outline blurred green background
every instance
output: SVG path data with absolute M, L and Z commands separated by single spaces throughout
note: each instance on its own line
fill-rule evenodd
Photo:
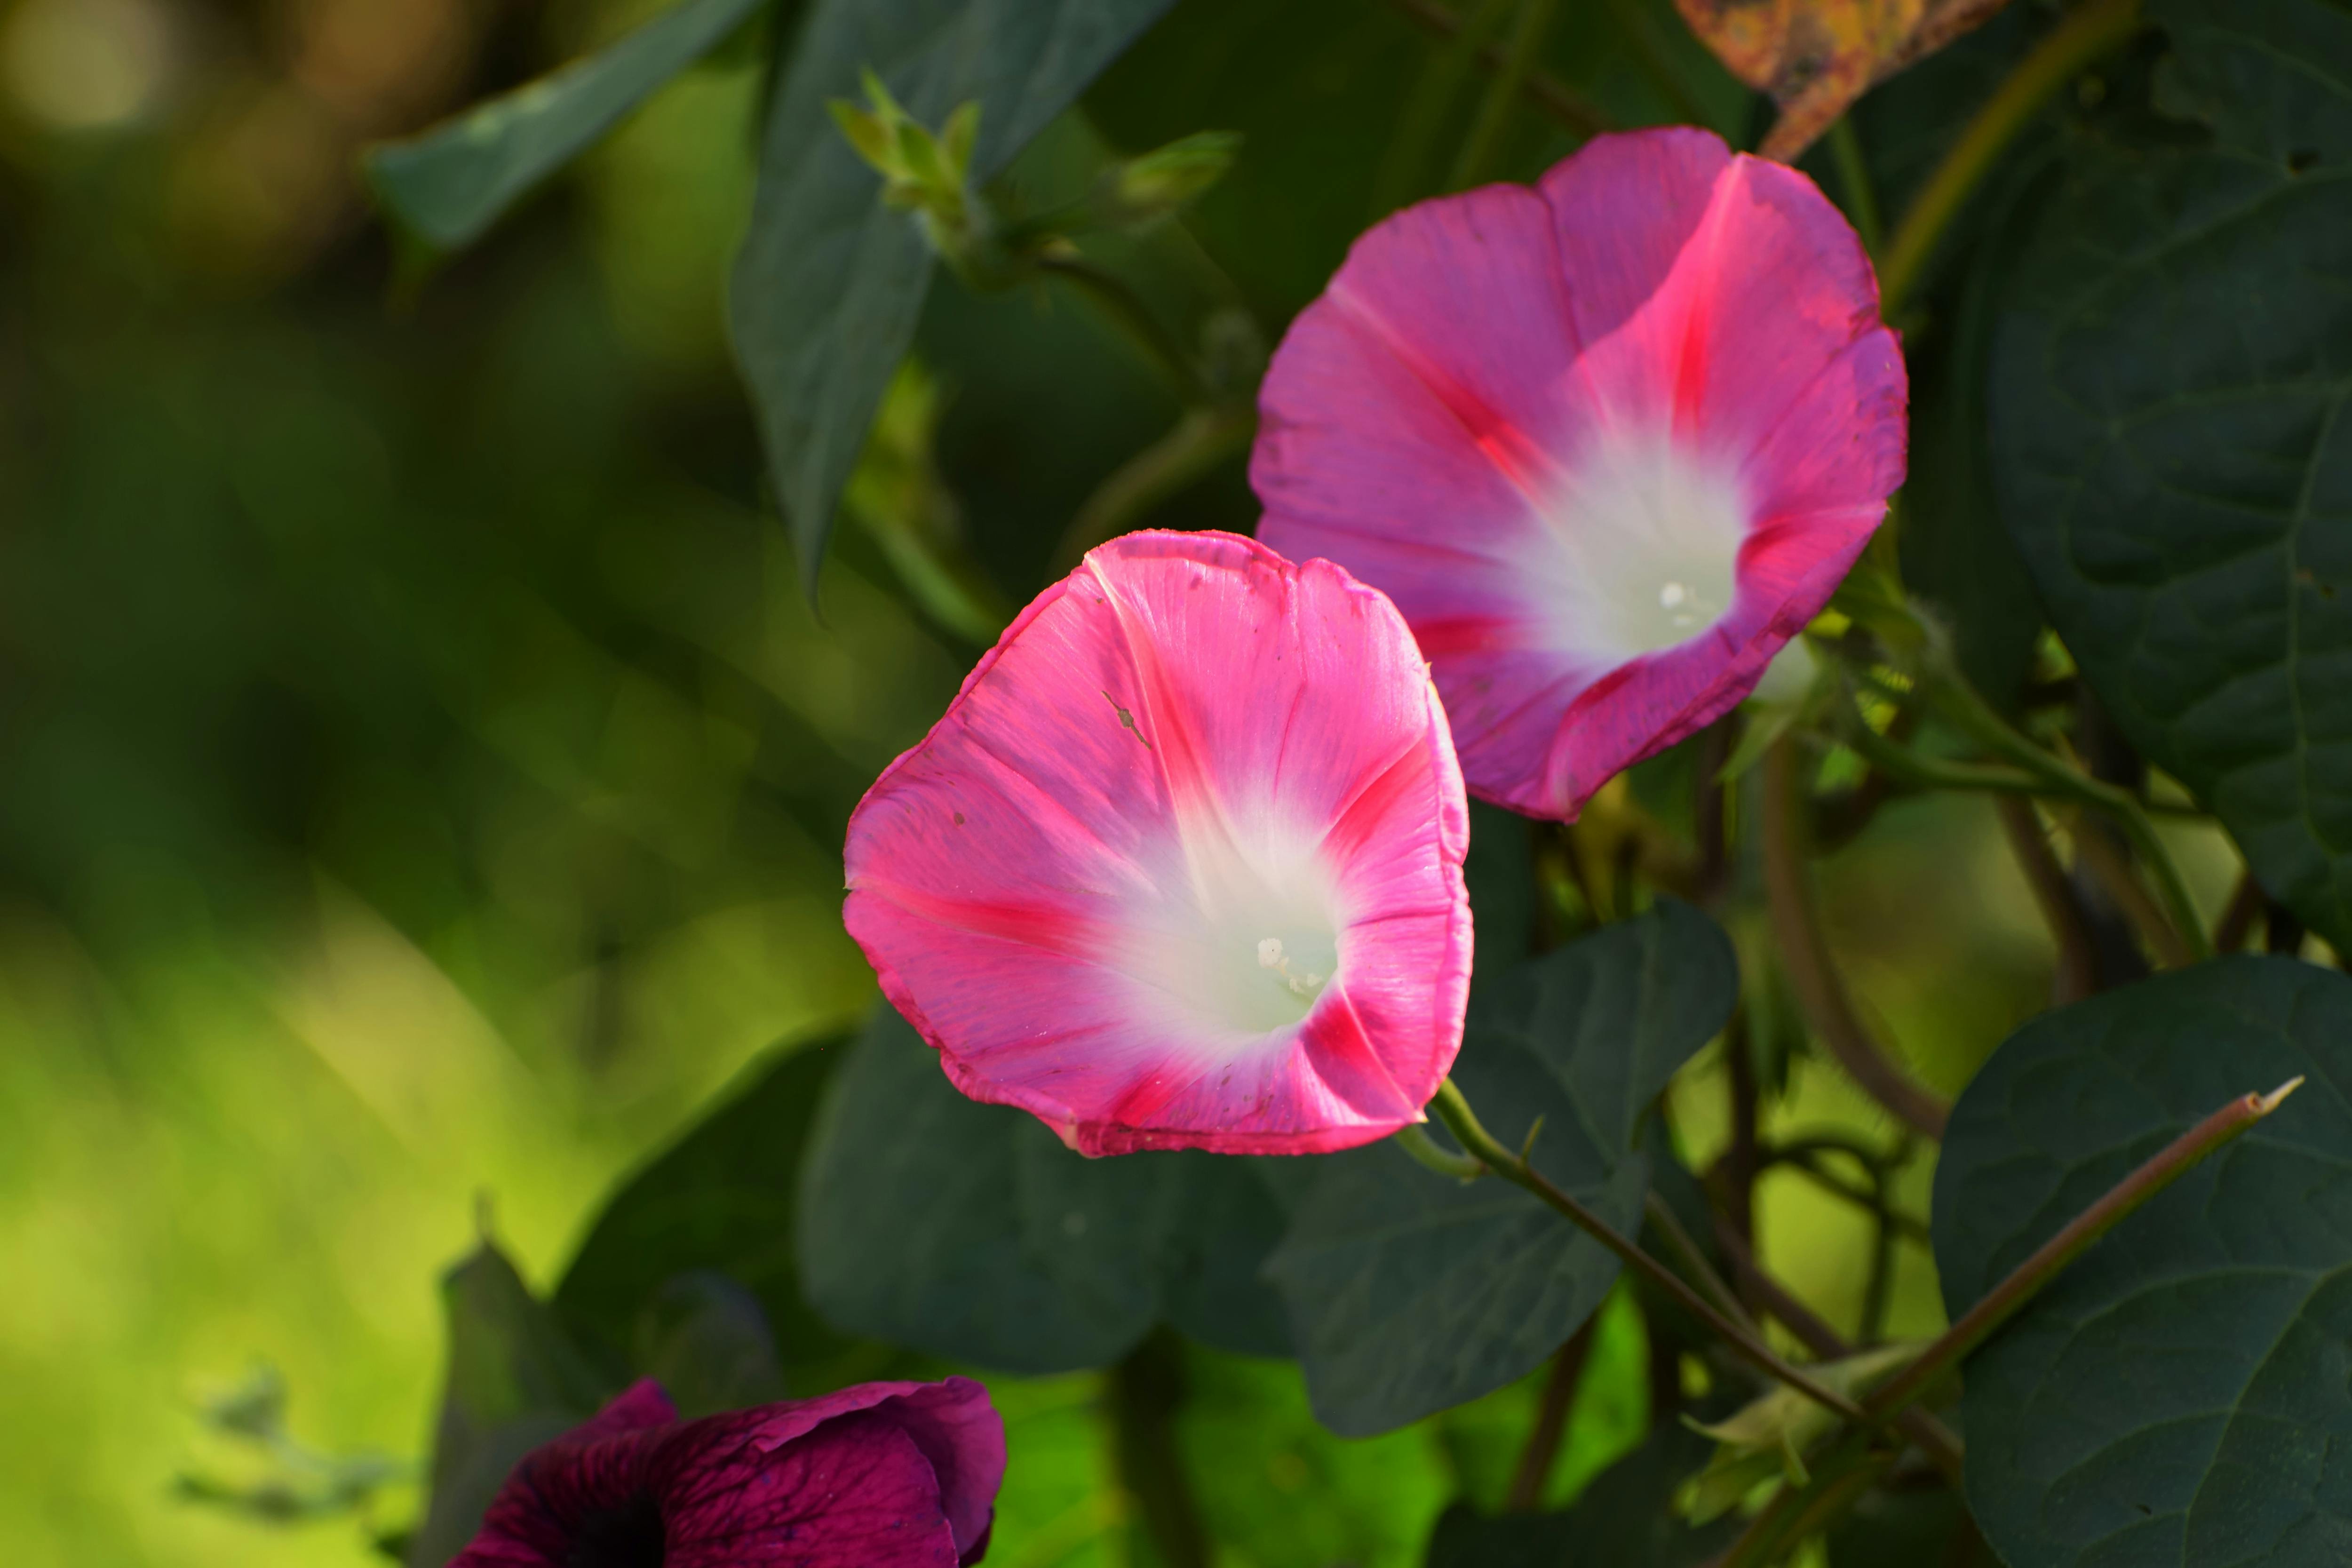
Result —
M 722 281 L 748 205 L 752 120 L 768 45 L 757 31 L 674 86 L 486 245 L 417 288 L 361 196 L 355 153 L 593 46 L 659 6 L 652 0 L 0 0 L 0 1535 L 10 1564 L 352 1564 L 376 1561 L 348 1521 L 277 1531 L 174 1500 L 173 1477 L 240 1466 L 194 1419 L 196 1402 L 267 1360 L 289 1377 L 295 1430 L 323 1448 L 420 1454 L 440 1358 L 435 1276 L 488 1221 L 537 1281 L 552 1276 L 605 1189 L 764 1047 L 853 1020 L 873 990 L 837 920 L 840 830 L 863 784 L 937 716 L 976 650 L 923 617 L 869 539 L 845 535 L 814 616 L 762 490 L 755 437 L 722 339 Z M 940 458 L 982 555 L 1018 603 L 1077 501 L 1174 408 L 1104 324 L 1042 294 L 975 301 L 941 283 L 922 331 L 947 396 Z M 1317 1437 L 1286 1368 L 1201 1359 L 1183 1431 L 1208 1515 L 1259 1543 L 1232 1563 L 1405 1563 L 1455 1490 L 1490 1486 L 1526 1424 L 1526 1389 L 1370 1445 Z M 1946 1089 L 2045 994 L 2050 953 L 1989 813 L 1966 801 L 1893 809 L 1830 867 L 1831 917 L 1860 992 Z M 1123 1561 L 1089 1378 L 998 1386 L 1014 1426 L 1014 1478 L 992 1561 L 1024 1568 Z M 1306 199 L 1328 144 L 1267 132 L 1201 229 L 1305 226 L 1238 285 L 1274 331 L 1335 260 Z M 1777 1175 L 1766 1191 L 1767 1250 L 1835 1317 L 1855 1310 L 1861 1218 Z M 1394 100 L 1432 45 L 1386 7 L 1360 5 L 1312 85 Z M 1639 1330 L 1621 1324 L 1585 1391 L 1558 1492 L 1570 1490 L 1639 1424 Z M 1152 521 L 1246 527 L 1248 499 L 1231 460 Z M 1801 1068 L 1782 1124 L 1876 1124 L 1827 1072 Z M 1280 51 L 1223 62 L 1203 52 L 1202 100 L 1284 94 Z M 1896 1327 L 1935 1321 L 1932 1272 L 1915 1249 L 1902 1268 Z M 1155 110 L 1114 93 L 1091 106 L 1114 141 Z M 1685 1137 L 1707 1139 L 1706 1067 L 1686 1086 Z M 1565 150 L 1527 129 L 1515 173 Z M 2207 844 L 2200 875 L 2217 899 L 2231 866 Z M 1905 1196 L 1925 1212 L 1924 1161 Z

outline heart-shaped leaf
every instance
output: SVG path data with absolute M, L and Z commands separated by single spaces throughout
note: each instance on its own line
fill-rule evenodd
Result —
M 847 1049 L 845 1037 L 793 1046 L 748 1074 L 749 1080 L 668 1148 L 624 1182 L 608 1202 L 568 1268 L 554 1296 L 554 1308 L 584 1339 L 644 1368 L 648 1321 L 667 1321 L 658 1299 L 681 1276 L 714 1271 L 751 1291 L 776 1336 L 786 1369 L 809 1368 L 823 1382 L 822 1363 L 848 1348 L 804 1301 L 793 1260 L 794 1192 L 811 1121 L 826 1082 Z
M 1089 1161 L 1067 1150 L 1046 1127 L 1024 1111 L 967 1100 L 943 1076 L 935 1054 L 893 1010 L 882 1008 L 845 1066 L 820 1117 L 800 1188 L 799 1258 L 809 1300 L 840 1328 L 940 1355 L 1017 1373 L 1046 1373 L 1104 1365 L 1119 1358 L 1162 1318 L 1209 1344 L 1248 1353 L 1286 1353 L 1279 1308 L 1255 1275 L 1280 1226 L 1280 1210 L 1250 1161 L 1186 1152 L 1144 1153 Z
M 817 0 L 806 19 L 767 119 L 751 226 L 735 267 L 730 302 L 731 337 L 757 409 L 771 470 L 812 595 L 838 500 L 894 369 L 910 343 L 931 272 L 932 257 L 908 215 L 882 205 L 879 178 L 835 129 L 827 102 L 858 99 L 861 71 L 873 70 L 913 120 L 935 129 L 966 101 L 982 105 L 971 178 L 981 184 L 992 177 L 1171 2 L 1161 0 Z
M 2237 838 L 2265 888 L 2341 949 L 2352 948 L 2352 291 L 2345 286 L 2352 225 L 2352 15 L 2322 0 L 2151 0 L 2147 12 L 2171 37 L 2149 102 L 2123 105 L 2071 141 L 2067 172 L 2008 300 L 1990 393 L 2000 506 L 2058 629 L 2106 707 L 2136 746 L 2206 801 Z
M 765 0 L 682 0 L 602 52 L 490 100 L 417 137 L 371 148 L 363 165 L 373 192 L 407 230 L 441 250 L 456 250 L 474 241 L 520 198 L 592 144 L 646 98 L 743 25 Z
M 1531 1371 L 1599 1307 L 1620 1268 L 1614 1256 L 1525 1192 L 1492 1177 L 1465 1184 L 1430 1171 L 1384 1143 L 1321 1160 L 1268 1267 L 1287 1307 L 1318 1418 L 1343 1436 L 1379 1433 L 1494 1390 Z M 1543 1173 L 1627 1233 L 1639 1229 L 1650 1178 L 1647 1158 L 1633 1149 L 1636 1129 L 1674 1073 L 1725 1024 L 1738 994 L 1737 963 L 1726 937 L 1700 912 L 1664 900 L 1651 911 L 1520 966 L 1475 995 L 1454 1078 L 1495 1135 L 1516 1147 L 1542 1117 L 1530 1158 Z
M 2065 1223 L 2158 1150 L 2234 1097 L 2303 1076 L 2309 1081 L 2275 1113 L 2188 1173 L 2090 1249 L 1971 1358 L 1965 1370 L 1969 1501 L 1987 1539 L 2012 1568 L 2336 1567 L 2352 1552 L 2352 977 L 2287 960 L 2247 956 L 2146 981 L 2038 1018 L 2001 1046 L 1955 1106 L 1934 1191 L 1936 1252 L 1948 1306 L 1956 1317 Z

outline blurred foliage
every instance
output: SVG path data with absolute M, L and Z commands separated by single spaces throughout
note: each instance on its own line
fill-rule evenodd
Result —
M 251 1500 L 285 1479 L 252 1468 L 255 1422 L 197 1396 L 259 1354 L 282 1366 L 310 1454 L 427 1457 L 445 1343 L 433 1278 L 477 1242 L 476 1198 L 490 1194 L 513 1284 L 549 1281 L 604 1375 L 647 1310 L 561 1270 L 612 1187 L 688 1126 L 761 1052 L 850 1026 L 873 990 L 837 920 L 841 829 L 865 784 L 936 718 L 1001 609 L 1034 593 L 1066 531 L 1090 517 L 1247 529 L 1254 518 L 1234 426 L 1196 427 L 1115 320 L 1056 282 L 987 295 L 936 284 L 913 328 L 919 370 L 866 450 L 818 603 L 770 505 L 758 434 L 726 347 L 723 281 L 748 218 L 771 34 L 753 26 L 688 71 L 420 289 L 363 205 L 357 153 L 624 37 L 662 7 L 637 0 L 0 0 L 0 683 L 11 763 L 0 777 L 0 1538 L 25 1564 L 354 1564 L 381 1560 L 347 1521 L 274 1532 L 174 1496 L 172 1478 Z M 1485 90 L 1412 5 L 1184 0 L 1011 167 L 1004 189 L 1036 209 L 1090 184 L 1113 158 L 1211 128 L 1242 134 L 1244 153 L 1182 223 L 1083 240 L 1238 387 L 1367 222 L 1438 188 Z M 1345 1443 L 1314 1425 L 1296 1367 L 1190 1350 L 1176 1439 L 1224 1568 L 1411 1564 L 1450 1501 L 1500 1507 L 1543 1373 L 1399 1433 Z M 1826 916 L 1858 993 L 1926 1079 L 1950 1089 L 2048 994 L 2052 951 L 1981 801 L 1895 804 L 1824 866 Z M 992 1564 L 1138 1563 L 1101 1374 L 991 1381 L 1014 1447 Z M 1656 0 L 1562 6 L 1539 63 L 1562 89 L 1619 124 L 1690 118 L 1747 141 L 1769 115 Z M 1649 1346 L 1623 1295 L 1606 1310 L 1541 1503 L 1559 1510 L 1650 1426 Z M 1786 1167 L 1760 1184 L 1766 1260 L 1843 1328 L 1861 1317 L 1866 1217 Z M 1767 1133 L 1840 1130 L 1884 1141 L 1884 1119 L 1831 1070 L 1783 1047 Z M 1725 1052 L 1712 1047 L 1673 1090 L 1675 1137 L 1694 1162 L 1724 1145 Z M 1908 187 L 1948 121 L 1863 111 L 1882 201 Z M 1524 103 L 1500 119 L 1492 172 L 1526 178 L 1576 144 L 1575 130 Z M 1775 1007 L 1754 866 L 1737 861 L 1727 914 L 1760 1020 Z M 1921 1333 L 1939 1321 L 1931 1260 L 1901 1247 L 1888 1331 Z M 397 1531 L 419 1511 L 413 1488 L 368 1468 L 369 1526 Z M 1509 895 L 1538 931 L 1580 912 L 1565 874 Z M 2235 863 L 2216 832 L 2175 835 L 2214 903 Z M 1690 812 L 1690 749 L 1636 780 Z M 1932 1161 L 1902 1167 L 1893 1200 L 1923 1213 Z

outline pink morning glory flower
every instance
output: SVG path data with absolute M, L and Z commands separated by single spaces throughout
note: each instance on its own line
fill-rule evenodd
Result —
M 940 1053 L 947 1075 L 970 1097 L 1029 1110 L 1087 1155 L 1178 1146 L 1247 1153 L 1310 1152 L 1356 1146 L 1417 1121 L 1458 1050 L 1470 969 L 1471 921 L 1460 868 L 1467 844 L 1466 801 L 1442 707 L 1408 628 L 1388 600 L 1327 561 L 1296 566 L 1257 542 L 1224 533 L 1139 532 L 1105 544 L 1026 609 L 978 666 L 938 726 L 882 775 L 851 818 L 845 921 L 874 964 L 887 996 Z
M 1852 228 L 1802 174 L 1727 150 L 1712 133 L 1679 128 L 1599 137 L 1530 187 L 1496 185 L 1408 208 L 1361 236 L 1325 293 L 1293 323 L 1265 377 L 1251 479 L 1266 510 L 1258 536 L 1293 558 L 1329 557 L 1394 599 L 1433 665 L 1472 792 L 1528 814 L 1569 819 L 1608 778 L 1723 715 L 1753 688 L 1777 650 L 1821 610 L 1878 524 L 1905 469 L 1906 375 L 1895 336 L 1880 322 L 1874 277 Z
M 980 1384 L 953 1376 L 939 1384 L 878 1383 L 681 1424 L 663 1390 L 649 1379 L 631 1386 L 589 1422 L 522 1459 L 490 1506 L 480 1531 L 450 1568 L 954 1568 L 981 1561 L 1007 1457 L 1003 1425 Z

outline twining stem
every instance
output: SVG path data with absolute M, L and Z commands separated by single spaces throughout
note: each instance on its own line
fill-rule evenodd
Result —
M 1753 1299 L 1819 1361 L 1837 1361 L 1853 1354 L 1856 1349 L 1761 1267 L 1746 1241 L 1718 1226 L 1718 1242 L 1744 1292 Z M 1894 1415 L 1891 1424 L 1916 1445 L 1923 1455 L 1957 1486 L 1962 1479 L 1963 1449 L 1959 1439 L 1934 1414 L 1915 1405 Z
M 2269 1093 L 2248 1093 L 2214 1112 L 2142 1164 L 2037 1249 L 1902 1370 L 1866 1396 L 1864 1405 L 1873 1421 L 1882 1421 L 1906 1407 L 2011 1318 L 2093 1243 L 2193 1166 L 2272 1113 L 2304 1080 L 2299 1076 Z
M 2263 911 L 2265 895 L 2249 870 L 2242 873 L 2230 899 L 2215 926 L 2211 942 L 2217 953 L 2234 953 L 2244 945 L 2251 933 L 2253 922 Z
M 1536 1420 L 1516 1468 L 1505 1505 L 1509 1512 L 1530 1512 L 1539 1508 L 1557 1458 L 1598 1321 L 1597 1315 L 1582 1324 L 1555 1353 L 1541 1394 Z
M 2065 823 L 2074 842 L 2078 865 L 2088 873 L 2140 936 L 2163 968 L 2182 968 L 2196 961 L 2194 952 L 2162 906 L 2153 899 L 2133 869 L 2130 858 L 2105 824 L 2084 820 L 2084 814 L 2078 806 Z
M 1558 0 L 1520 0 L 1511 39 L 1447 180 L 1448 190 L 1465 190 L 1486 177 L 1500 146 L 1517 100 L 1532 68 Z
M 1916 195 L 1897 225 L 1878 269 L 1884 311 L 1890 319 L 1898 313 L 1955 217 L 2045 100 L 2094 59 L 2126 40 L 2139 26 L 2139 0 L 2087 0 L 2044 37 L 1985 102 Z
M 1895 1234 L 1925 1244 L 1930 1239 L 1927 1226 L 1916 1218 L 1895 1209 L 1881 1193 L 1863 1191 L 1821 1163 L 1816 1153 L 1808 1149 L 1774 1150 L 1770 1163 L 1788 1165 L 1827 1193 L 1867 1211 L 1883 1220 Z M 1878 1167 L 1873 1165 L 1874 1179 L 1879 1175 Z
M 1852 1421 L 1863 1418 L 1863 1407 L 1780 1358 L 1759 1340 L 1721 1313 L 1679 1277 L 1569 1194 L 1557 1187 L 1518 1154 L 1505 1147 L 1484 1128 L 1451 1079 L 1443 1082 L 1429 1107 L 1465 1149 L 1496 1173 L 1528 1191 L 1575 1224 L 1701 1322 L 1753 1367 Z
M 1550 117 L 1581 139 L 1601 134 L 1614 128 L 1607 115 L 1546 72 L 1531 66 L 1520 78 L 1520 89 Z M 1435 0 L 1393 0 L 1400 11 L 1429 30 L 1450 37 L 1460 29 L 1463 19 Z M 1489 70 L 1503 69 L 1507 57 L 1502 48 L 1490 43 L 1480 46 L 1475 58 Z
M 2052 995 L 2053 1005 L 2062 1005 L 2088 997 L 2099 989 L 2099 966 L 2087 920 L 2074 888 L 2051 849 L 2039 816 L 2029 801 L 2011 796 L 1996 801 L 1996 810 L 2012 851 L 2050 929 L 2058 950 Z
M 1069 282 L 1108 311 L 1164 374 L 1181 400 L 1188 405 L 1208 404 L 1213 398 L 1191 354 L 1146 302 L 1124 280 L 1066 247 L 1037 257 L 1034 264 L 1040 271 Z
M 1665 1200 L 1654 1190 L 1645 1198 L 1645 1215 L 1651 1226 L 1656 1230 L 1695 1285 L 1729 1319 L 1751 1335 L 1759 1332 L 1756 1323 L 1738 1295 L 1715 1269 L 1696 1240 L 1690 1236 Z
M 1809 1021 L 1824 1046 L 1857 1085 L 1902 1122 L 1928 1138 L 1939 1140 L 1949 1110 L 1943 1100 L 1896 1068 L 1864 1028 L 1832 959 L 1812 896 L 1805 861 L 1805 825 L 1793 743 L 1785 738 L 1771 748 L 1762 764 L 1762 845 L 1765 885 L 1773 926 L 1790 984 Z
M 1822 1462 L 1804 1486 L 1784 1489 L 1751 1522 L 1730 1549 L 1709 1568 L 1761 1568 L 1843 1513 L 1870 1486 L 1877 1481 L 1889 1467 L 1893 1457 L 1858 1446 L 1839 1449 Z
M 2039 793 L 2074 800 L 2113 818 L 2154 876 L 2170 918 L 2194 963 L 2213 956 L 2203 920 L 2175 862 L 2161 841 L 2143 804 L 2130 792 L 2084 773 L 2015 730 L 1956 673 L 1930 668 L 1921 687 L 1940 711 L 1973 741 L 2044 785 Z

